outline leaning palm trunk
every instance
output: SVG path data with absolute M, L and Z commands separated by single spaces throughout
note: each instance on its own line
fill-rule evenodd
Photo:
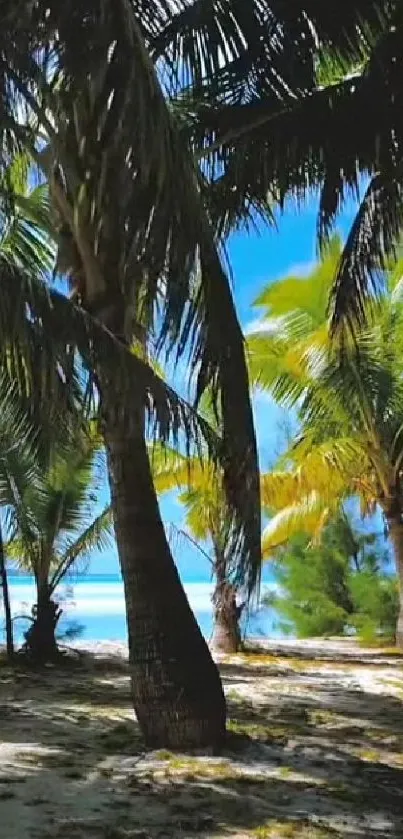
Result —
M 234 522 L 234 541 L 244 544 L 249 589 L 256 584 L 260 562 L 260 499 L 255 438 L 242 336 L 216 239 L 216 230 L 189 143 L 168 105 L 149 44 L 132 3 L 122 0 L 94 5 L 85 20 L 87 36 L 93 35 L 97 48 L 83 53 L 79 72 L 69 50 L 60 50 L 68 69 L 60 78 L 61 90 L 66 85 L 67 97 L 56 95 L 57 143 L 50 123 L 45 126 L 51 140 L 38 159 L 49 182 L 59 236 L 59 268 L 68 274 L 77 302 L 119 340 L 130 345 L 136 332 L 136 320 L 153 326 L 156 304 L 161 305 L 158 346 L 177 347 L 178 357 L 190 349 L 191 370 L 197 370 L 197 397 L 211 387 L 220 400 L 224 431 L 221 452 L 228 500 Z M 147 743 L 181 748 L 220 744 L 225 734 L 225 702 L 219 676 L 184 594 L 165 535 L 152 482 L 143 429 L 145 390 L 138 382 L 137 429 L 133 409 L 133 386 L 118 390 L 115 371 L 102 353 L 103 340 L 94 340 L 90 354 L 85 350 L 88 366 L 97 379 L 103 416 L 117 543 L 125 589 L 135 709 Z M 178 426 L 168 412 L 159 424 L 164 436 Z M 180 173 L 182 190 L 176 189 Z M 51 100 L 58 85 L 52 84 Z
M 219 748 L 225 736 L 225 700 L 218 672 L 189 605 L 173 561 L 158 508 L 144 436 L 142 412 L 139 408 L 137 422 L 116 408 L 116 395 L 100 372 L 99 378 L 104 420 L 104 434 L 108 457 L 116 536 L 125 590 L 133 700 L 137 717 L 147 745 L 152 747 L 193 748 L 209 746 Z
M 401 516 L 399 513 L 398 517 L 388 518 L 389 535 L 393 546 L 399 590 L 399 611 L 396 629 L 396 644 L 398 648 L 403 649 L 403 524 L 401 520 Z
M 7 657 L 10 659 L 14 656 L 14 652 L 13 629 L 11 611 L 7 573 L 5 562 L 4 549 L 1 528 L 0 531 L 0 573 L 3 602 L 5 618 L 6 640 Z

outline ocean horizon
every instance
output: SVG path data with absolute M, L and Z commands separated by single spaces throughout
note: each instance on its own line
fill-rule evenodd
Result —
M 71 577 L 57 589 L 57 599 L 64 610 L 58 626 L 58 633 L 61 637 L 75 633 L 77 638 L 82 641 L 127 641 L 127 633 L 123 584 L 120 574 L 92 574 Z M 15 643 L 22 643 L 24 633 L 30 624 L 28 618 L 35 600 L 35 586 L 33 578 L 27 574 L 9 573 L 9 587 L 12 613 L 14 620 Z M 190 604 L 204 636 L 208 641 L 211 636 L 213 627 L 211 597 L 214 583 L 204 580 L 182 580 Z M 276 616 L 274 610 L 263 606 L 248 615 L 243 630 L 247 635 L 257 637 L 281 637 L 282 633 L 276 625 Z M 0 640 L 4 642 L 4 611 L 0 595 Z M 275 578 L 264 581 L 263 590 L 276 588 Z

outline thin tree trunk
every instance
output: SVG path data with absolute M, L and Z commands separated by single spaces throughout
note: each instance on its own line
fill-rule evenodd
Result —
M 237 605 L 236 598 L 236 588 L 231 582 L 227 580 L 225 557 L 216 551 L 216 560 L 215 565 L 216 583 L 214 593 L 212 598 L 214 618 L 214 626 L 211 644 L 215 651 L 229 654 L 238 652 L 241 646 L 241 634 L 239 624 L 240 610 Z
M 403 526 L 400 515 L 395 518 L 388 518 L 389 537 L 393 546 L 397 575 L 398 577 L 399 595 L 399 612 L 396 629 L 396 646 L 403 650 Z
M 6 637 L 6 642 L 7 656 L 10 661 L 14 655 L 13 628 L 9 593 L 7 571 L 5 562 L 4 549 L 1 526 L 0 524 L 0 572 L 2 593 L 5 617 Z
M 116 535 L 126 599 L 133 701 L 138 720 L 147 745 L 177 749 L 207 747 L 220 748 L 225 736 L 225 700 L 218 671 L 188 603 L 171 554 L 160 515 L 144 438 L 142 411 L 138 411 L 137 423 L 132 415 L 127 423 L 120 411 L 115 409 L 117 398 L 114 392 L 109 395 L 108 381 L 102 381 L 102 370 L 99 375 L 104 422 L 104 435 L 107 450 Z

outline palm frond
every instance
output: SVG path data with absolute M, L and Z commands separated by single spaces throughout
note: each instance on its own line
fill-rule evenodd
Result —
M 10 384 L 7 376 L 0 374 L 0 502 L 5 514 L 5 535 L 8 540 L 14 537 L 18 529 L 23 536 L 36 534 L 36 523 L 24 503 L 25 494 L 29 488 L 38 486 L 37 454 L 38 436 L 37 430 L 30 420 L 17 387 Z
M 151 448 L 149 453 L 153 476 L 154 485 L 159 495 L 174 489 L 181 489 L 192 486 L 202 487 L 214 479 L 214 469 L 200 457 L 191 457 L 181 453 L 169 446 L 156 443 Z
M 113 534 L 113 516 L 111 506 L 107 505 L 102 511 L 85 529 L 73 542 L 68 545 L 62 556 L 58 556 L 57 566 L 53 573 L 50 584 L 53 591 L 56 588 L 60 581 L 71 568 L 78 560 L 83 561 L 87 560 L 94 550 L 103 550 L 107 548 L 112 544 Z
M 270 558 L 271 554 L 279 547 L 301 532 L 310 535 L 315 539 L 317 539 L 330 516 L 338 507 L 339 502 L 336 498 L 332 507 L 328 507 L 318 493 L 312 492 L 311 494 L 279 511 L 270 521 L 264 530 L 262 537 L 262 550 L 264 558 Z
M 324 503 L 329 504 L 336 498 L 347 497 L 352 494 L 361 474 L 365 472 L 365 451 L 354 438 L 337 439 L 331 438 L 316 444 L 307 436 L 291 447 L 281 460 L 288 466 L 288 471 L 272 471 L 261 475 L 261 490 L 264 509 L 271 511 L 288 507 L 315 492 L 319 495 Z M 361 462 L 361 473 L 357 463 Z
M 348 236 L 340 262 L 335 280 L 331 303 L 332 325 L 335 331 L 344 324 L 353 332 L 364 323 L 368 315 L 368 303 L 385 289 L 385 273 L 391 258 L 397 256 L 397 248 L 403 225 L 403 180 L 398 170 L 386 170 L 372 178 Z
M 196 549 L 200 554 L 205 559 L 213 566 L 213 561 L 209 554 L 204 549 L 201 544 L 192 537 L 192 535 L 182 528 L 178 527 L 173 523 L 171 522 L 168 527 L 167 534 L 169 543 L 174 554 L 175 555 L 183 546 L 187 551 L 190 546 Z
M 318 374 L 328 360 L 329 348 L 329 337 L 327 325 L 323 325 L 312 332 L 312 316 L 292 312 L 288 318 L 268 319 L 261 324 L 266 328 L 247 336 L 247 354 L 250 379 L 253 386 L 270 392 L 277 401 L 288 407 L 293 407 L 300 402 L 307 390 L 318 378 Z M 317 382 L 316 389 L 320 390 Z
M 150 458 L 155 488 L 159 494 L 175 489 L 180 490 L 179 499 L 184 508 L 186 527 L 198 542 L 216 538 L 223 529 L 229 526 L 226 522 L 227 511 L 220 476 L 214 468 L 212 463 L 203 458 L 186 456 L 166 446 L 158 445 L 152 448 Z M 237 575 L 242 580 L 238 559 L 233 559 L 228 564 L 229 571 Z
M 157 432 L 163 441 L 178 443 L 180 432 L 189 440 L 194 440 L 197 446 L 205 445 L 212 462 L 217 462 L 221 454 L 219 440 L 206 421 L 153 371 L 147 363 L 135 355 L 96 320 L 61 294 L 44 286 L 37 278 L 18 270 L 0 258 L 0 329 L 2 336 L 0 347 L 0 359 L 7 370 L 11 364 L 12 372 L 20 371 L 21 389 L 29 394 L 38 366 L 42 376 L 42 396 L 50 406 L 59 375 L 68 381 L 71 374 L 74 351 L 80 354 L 82 362 L 91 375 L 95 365 L 100 365 L 110 372 L 116 393 L 116 412 L 121 411 L 119 394 L 131 381 L 141 398 L 150 426 L 151 433 Z M 96 399 L 96 385 L 92 377 L 91 383 L 92 399 Z M 41 343 L 40 349 L 34 340 L 40 327 Z
M 328 176 L 327 190 L 333 189 L 330 182 L 331 172 L 338 186 L 338 210 L 342 205 L 345 194 L 352 191 L 356 193 L 359 187 L 359 169 L 372 171 L 376 147 L 372 120 L 367 111 L 373 92 L 361 73 L 356 78 L 346 77 L 339 82 L 323 88 L 315 88 L 299 98 L 292 97 L 280 106 L 278 102 L 263 97 L 249 103 L 200 106 L 187 130 L 192 146 L 201 159 L 211 181 L 224 176 L 229 187 L 240 193 L 248 188 L 258 196 L 273 194 L 281 205 L 290 194 L 303 199 L 309 189 L 318 189 Z M 344 139 L 355 115 L 354 145 Z M 384 105 L 376 99 L 375 106 L 379 111 L 379 118 L 385 120 Z M 335 133 L 346 141 L 338 143 L 328 142 Z M 326 217 L 322 212 L 320 224 L 325 225 Z
M 189 146 L 167 104 L 160 76 L 181 58 L 179 89 L 183 88 L 187 74 L 196 88 L 212 75 L 222 96 L 229 91 L 230 101 L 242 104 L 265 91 L 273 117 L 273 100 L 289 103 L 295 89 L 307 98 L 314 86 L 315 64 L 313 53 L 332 47 L 339 55 L 360 56 L 370 28 L 380 28 L 379 2 L 349 9 L 345 16 L 332 14 L 317 3 L 290 8 L 278 3 L 229 4 L 207 0 L 169 4 L 153 2 L 148 9 L 133 0 L 87 0 L 83 8 L 73 3 L 38 3 L 32 8 L 7 9 L 3 56 L 5 116 L 10 122 L 17 102 L 25 101 L 25 109 L 49 136 L 56 171 L 62 171 L 67 189 L 62 202 L 83 263 L 88 286 L 84 302 L 93 312 L 105 311 L 105 295 L 116 293 L 128 306 L 139 298 L 139 286 L 148 288 L 145 300 L 149 323 L 163 286 L 161 342 L 185 358 L 191 349 L 191 367 L 197 374 L 197 400 L 209 387 L 221 402 L 223 436 L 221 456 L 228 499 L 233 515 L 232 540 L 235 554 L 240 547 L 252 587 L 260 569 L 260 527 L 257 459 L 243 343 L 226 274 L 215 241 L 216 227 Z M 240 182 L 244 193 L 228 209 L 234 218 L 249 201 L 264 202 L 268 171 L 281 198 L 293 182 L 295 189 L 307 187 L 304 167 L 295 162 L 288 183 L 278 181 L 276 165 L 265 170 L 268 155 L 251 171 L 255 155 L 237 143 L 235 150 L 220 126 L 216 137 L 209 137 L 224 150 L 215 169 L 225 178 L 224 197 Z M 159 393 L 159 424 L 171 432 L 179 423 L 168 414 L 180 405 L 165 389 Z M 93 358 L 88 351 L 89 320 L 81 333 L 79 349 L 90 370 Z M 312 159 L 312 184 L 323 175 L 320 142 Z M 62 329 L 58 363 L 66 362 L 65 346 L 77 345 Z M 150 386 L 149 372 L 143 366 L 143 390 Z M 245 119 L 241 128 L 259 142 Z M 278 157 L 283 165 L 285 157 L 282 145 L 277 146 Z M 153 398 L 156 405 L 157 379 L 153 379 Z M 181 171 L 181 190 L 177 188 L 177 173 Z M 48 118 L 53 108 L 58 124 Z
M 47 185 L 39 185 L 28 195 L 20 194 L 14 195 L 15 206 L 14 211 L 3 229 L 0 244 L 2 255 L 23 269 L 35 271 L 37 275 L 45 278 L 53 271 L 56 255 L 56 247 L 45 231 L 50 223 L 50 210 Z
M 318 327 L 322 327 L 326 320 L 330 292 L 334 283 L 335 272 L 339 263 L 343 248 L 340 236 L 334 235 L 326 245 L 323 251 L 321 259 L 309 272 L 306 276 L 288 276 L 280 280 L 270 282 L 260 293 L 254 302 L 254 306 L 264 308 L 266 319 L 270 318 L 268 324 L 275 318 L 282 318 L 286 316 L 287 332 L 291 325 L 290 316 L 295 313 L 306 315 L 310 319 L 309 332 Z M 308 320 L 301 328 L 307 332 Z
M 164 58 L 171 70 L 171 86 L 178 83 L 174 71 L 181 67 L 180 79 L 182 84 L 197 87 L 209 85 L 218 86 L 221 94 L 242 100 L 265 91 L 274 92 L 279 98 L 291 89 L 294 94 L 311 86 L 315 71 L 313 57 L 320 49 L 331 49 L 340 58 L 356 59 L 361 54 L 369 36 L 380 30 L 385 14 L 384 3 L 361 0 L 339 14 L 337 3 L 327 3 L 326 8 L 318 2 L 297 2 L 292 5 L 274 0 L 252 1 L 246 5 L 240 0 L 191 0 L 173 3 L 171 17 L 152 43 L 155 58 Z
M 225 504 L 216 484 L 212 482 L 201 487 L 196 485 L 185 490 L 180 494 L 179 499 L 185 510 L 185 519 L 186 527 L 198 541 L 205 541 L 217 539 L 221 533 L 228 533 L 228 523 L 226 516 Z M 236 576 L 240 586 L 247 586 L 247 578 L 242 578 L 242 564 L 237 557 L 232 557 L 228 550 L 228 564 L 227 568 L 228 574 Z
M 63 13 L 59 22 L 53 4 L 43 23 L 45 33 L 52 31 L 58 60 L 51 84 L 40 83 L 44 98 L 52 101 L 58 83 L 58 107 L 65 106 L 64 122 L 59 117 L 57 143 L 53 142 L 54 130 L 46 125 L 39 101 L 31 103 L 37 119 L 50 135 L 51 161 L 47 175 L 59 165 L 66 182 L 66 192 L 53 186 L 59 210 L 75 238 L 86 280 L 84 305 L 95 313 L 105 314 L 105 297 L 124 298 L 126 309 L 135 303 L 142 289 L 146 326 L 153 321 L 156 301 L 160 301 L 161 327 L 159 346 L 187 359 L 197 378 L 196 403 L 208 387 L 220 401 L 223 425 L 222 456 L 224 480 L 233 517 L 232 538 L 246 544 L 243 553 L 251 571 L 251 586 L 260 568 L 260 511 L 257 454 L 242 337 L 227 277 L 215 241 L 215 232 L 203 202 L 198 173 L 189 148 L 182 138 L 163 93 L 158 72 L 147 51 L 147 38 L 129 0 L 104 1 L 99 9 L 93 5 L 86 19 L 87 39 L 95 48 L 74 52 L 71 41 L 72 25 L 80 26 L 74 9 L 70 22 Z M 181 190 L 177 189 L 177 173 L 181 171 Z M 78 66 L 81 93 L 77 95 Z M 86 89 L 82 82 L 84 76 L 90 80 Z M 21 85 L 28 98 L 27 86 Z

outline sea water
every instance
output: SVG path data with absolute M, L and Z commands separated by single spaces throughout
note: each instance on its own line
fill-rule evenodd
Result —
M 58 597 L 63 612 L 59 627 L 60 634 L 74 632 L 80 640 L 97 641 L 126 641 L 127 637 L 123 584 L 119 574 L 89 574 L 80 578 L 72 578 L 58 590 Z M 23 634 L 29 626 L 29 617 L 35 598 L 35 587 L 33 579 L 27 575 L 17 575 L 9 574 L 10 599 L 14 621 L 15 638 L 18 644 L 23 640 Z M 204 636 L 209 640 L 213 629 L 211 598 L 213 587 L 211 582 L 193 580 L 189 581 L 184 580 L 183 584 L 191 606 Z M 244 628 L 250 636 L 278 637 L 281 633 L 277 625 L 276 616 L 272 609 L 262 607 L 248 614 L 247 624 Z M 0 633 L 4 636 L 4 613 L 0 596 Z M 274 588 L 275 580 L 268 580 L 263 587 Z

